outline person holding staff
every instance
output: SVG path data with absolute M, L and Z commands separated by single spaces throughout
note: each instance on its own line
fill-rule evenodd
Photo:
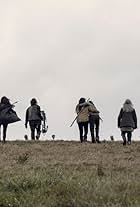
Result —
M 93 106 L 88 102 L 87 103 L 85 98 L 80 98 L 78 105 L 76 106 L 77 120 L 78 125 L 79 129 L 80 137 L 81 144 L 84 140 L 86 143 L 87 139 L 88 131 L 89 115 L 89 110 L 93 112 L 97 111 L 95 107 Z

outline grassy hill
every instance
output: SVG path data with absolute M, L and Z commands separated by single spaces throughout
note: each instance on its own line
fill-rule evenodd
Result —
M 97 144 L 91 144 L 89 143 L 81 144 L 77 142 L 65 142 L 61 141 L 57 142 L 15 142 L 9 142 L 5 144 L 0 144 L 0 207 L 140 207 L 140 142 L 134 143 L 130 146 L 123 147 L 121 143 L 117 142 Z

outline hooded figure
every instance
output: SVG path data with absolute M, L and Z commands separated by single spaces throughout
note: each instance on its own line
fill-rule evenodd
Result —
M 0 106 L 0 118 L 1 116 L 1 112 L 2 114 L 4 110 L 8 110 L 9 111 L 13 109 L 11 108 L 15 107 L 10 103 L 9 99 L 5 96 L 4 95 L 1 99 Z M 7 141 L 6 140 L 6 136 L 7 132 L 8 122 L 5 122 L 5 120 L 1 118 L 0 119 L 0 129 L 2 125 L 3 127 L 3 142 Z
M 127 133 L 127 138 L 128 144 L 131 144 L 132 133 L 137 127 L 137 116 L 135 110 L 131 101 L 132 100 L 127 99 L 124 103 L 122 108 L 121 109 L 120 113 L 118 117 L 118 126 L 121 130 L 121 134 L 124 142 L 123 141 L 123 145 L 126 145 L 126 135 Z

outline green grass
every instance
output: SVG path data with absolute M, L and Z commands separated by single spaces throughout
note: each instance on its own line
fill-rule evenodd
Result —
M 140 143 L 134 143 L 130 146 L 123 147 L 121 143 L 117 142 L 109 143 L 102 143 L 101 145 L 83 144 L 75 142 L 11 142 L 4 144 L 0 144 L 0 207 L 140 207 L 140 167 L 139 163 L 140 151 Z

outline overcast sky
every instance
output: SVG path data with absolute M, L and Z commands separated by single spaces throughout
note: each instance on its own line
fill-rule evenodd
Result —
M 73 128 L 69 127 L 75 116 L 75 107 L 80 97 L 91 98 L 99 110 L 104 121 L 101 127 L 101 139 L 105 139 L 114 134 L 119 140 L 120 134 L 117 125 L 117 117 L 123 103 L 126 98 L 130 98 L 134 104 L 139 120 L 140 112 L 140 98 L 139 94 L 140 66 L 140 0 L 53 0 L 0 0 L 0 80 L 0 96 L 7 95 L 13 102 L 18 100 L 19 102 L 16 106 L 16 110 L 23 121 L 14 125 L 10 125 L 8 136 L 9 139 L 21 139 L 27 131 L 24 128 L 24 120 L 25 110 L 28 106 L 31 98 L 36 97 L 42 109 L 47 111 L 49 130 L 47 136 L 50 137 L 53 133 L 58 138 L 79 140 L 79 135 L 76 123 Z M 134 138 L 140 138 L 139 128 L 134 134 Z

